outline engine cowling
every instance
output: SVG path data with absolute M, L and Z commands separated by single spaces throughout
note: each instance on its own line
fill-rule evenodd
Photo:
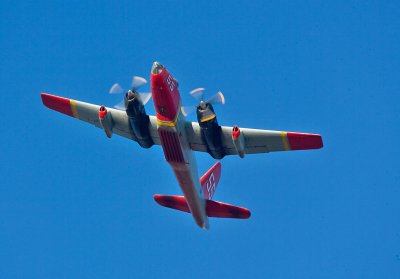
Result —
M 208 152 L 213 158 L 218 159 L 222 159 L 225 155 L 225 153 L 222 145 L 221 134 L 221 128 L 218 123 L 216 115 L 213 108 L 211 104 L 202 102 L 197 108 L 197 119 L 200 126 L 203 139 L 207 146 Z
M 128 116 L 129 122 L 132 129 L 140 146 L 146 148 L 150 148 L 154 143 L 150 135 L 149 129 L 149 125 L 150 121 L 149 116 L 146 114 L 144 106 L 140 99 L 139 94 L 130 90 L 126 93 L 124 101 L 125 103 L 126 112 Z

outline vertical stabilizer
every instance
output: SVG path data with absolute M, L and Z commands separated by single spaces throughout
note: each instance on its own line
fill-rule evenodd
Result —
M 217 162 L 200 178 L 201 188 L 202 186 L 203 194 L 204 198 L 207 199 L 211 200 L 216 190 L 221 174 L 221 163 Z

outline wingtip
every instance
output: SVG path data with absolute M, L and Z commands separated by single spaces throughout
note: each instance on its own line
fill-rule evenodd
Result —
M 251 216 L 251 211 L 246 208 L 242 208 L 244 209 L 243 218 L 244 219 L 249 219 Z
M 46 93 L 40 93 L 43 104 L 47 107 L 53 110 L 63 113 L 72 117 L 74 117 L 74 115 L 71 107 L 71 103 L 70 99 L 53 95 Z
M 154 194 L 153 197 L 154 201 L 161 205 L 161 200 L 162 196 L 159 194 Z
M 292 132 L 288 132 L 287 135 L 288 140 L 290 147 L 291 150 L 298 150 L 315 149 L 319 149 L 323 147 L 323 143 L 321 135 L 317 134 L 309 134 Z
M 323 148 L 324 146 L 323 140 L 321 135 L 318 135 L 320 139 L 320 147 L 318 148 Z
M 48 97 L 50 94 L 42 92 L 40 94 L 42 102 L 45 106 L 47 106 L 47 102 L 46 102 Z

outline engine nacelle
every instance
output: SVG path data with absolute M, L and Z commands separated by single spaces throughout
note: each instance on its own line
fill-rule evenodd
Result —
M 137 93 L 130 90 L 126 94 L 124 101 L 127 115 L 132 129 L 135 135 L 140 146 L 146 148 L 150 148 L 154 143 L 150 135 L 149 129 L 149 125 L 150 121 L 149 116 L 146 114 L 144 106 L 140 99 L 139 95 Z
M 198 122 L 200 126 L 203 139 L 206 143 L 208 152 L 213 158 L 218 159 L 222 159 L 225 155 L 225 153 L 222 145 L 221 134 L 221 128 L 218 124 L 217 120 L 216 115 L 211 104 L 205 103 L 201 103 L 197 109 L 197 116 Z
M 112 117 L 111 112 L 108 112 L 105 106 L 101 106 L 98 113 L 99 117 L 99 120 L 108 138 L 111 138 L 112 135 L 113 121 Z
M 245 152 L 245 140 L 243 135 L 240 130 L 238 126 L 235 125 L 232 130 L 232 140 L 236 150 L 238 154 L 241 158 L 244 158 Z

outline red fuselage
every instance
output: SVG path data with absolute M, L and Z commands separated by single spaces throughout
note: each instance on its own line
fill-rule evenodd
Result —
M 179 111 L 181 103 L 181 100 L 176 80 L 173 78 L 166 68 L 159 64 L 156 64 L 153 68 L 151 76 L 151 87 L 153 100 L 156 111 L 156 116 L 158 120 L 165 122 L 171 122 L 176 121 Z

